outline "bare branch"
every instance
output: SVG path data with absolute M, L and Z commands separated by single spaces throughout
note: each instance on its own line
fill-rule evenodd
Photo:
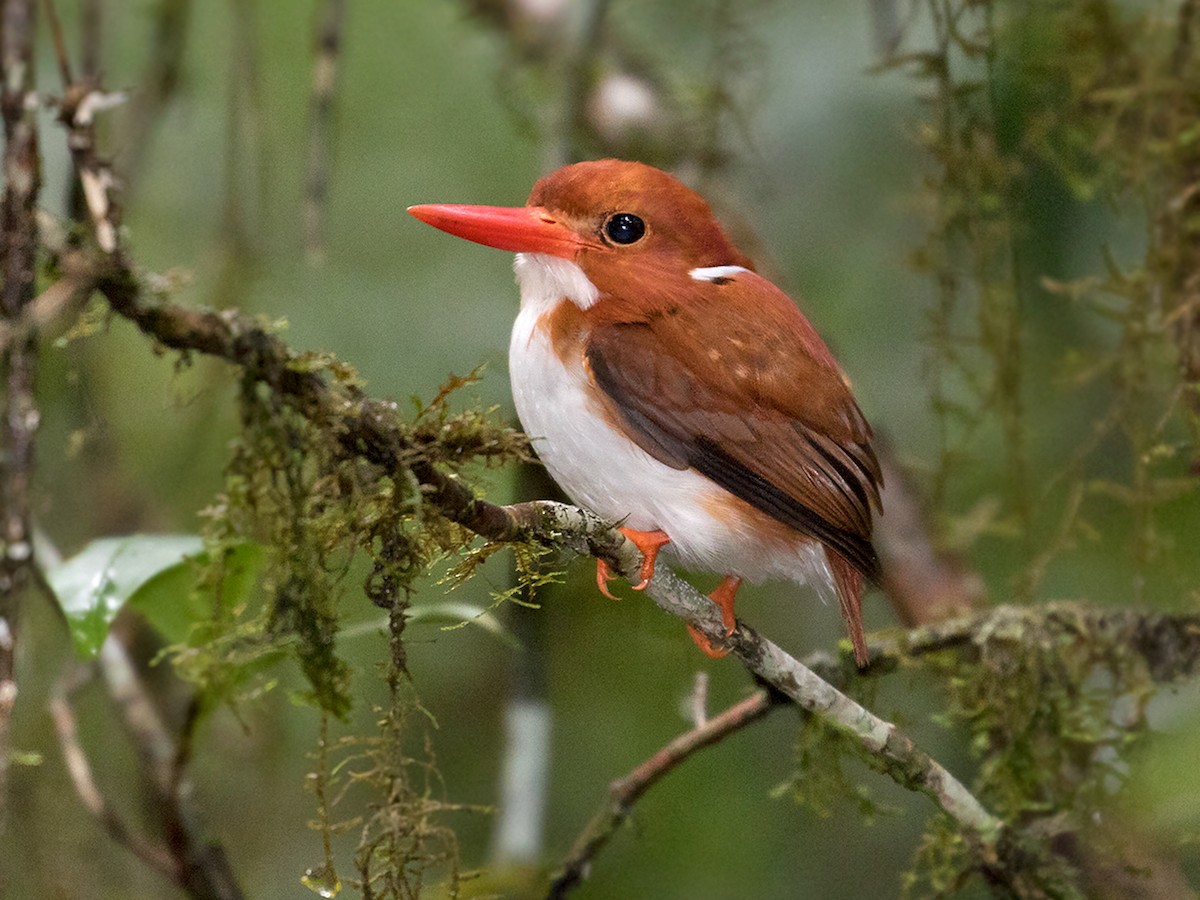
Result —
M 86 304 L 95 285 L 87 273 L 68 273 L 49 286 L 22 310 L 21 314 L 14 319 L 0 319 L 0 354 L 8 353 L 11 348 L 23 346 L 39 333 L 77 312 Z
M 60 689 L 49 701 L 48 706 L 55 728 L 68 773 L 77 795 L 85 807 L 99 822 L 113 840 L 130 851 L 148 866 L 173 881 L 179 879 L 179 868 L 174 859 L 164 848 L 133 832 L 107 803 L 94 780 L 88 758 L 78 738 L 75 717 L 64 691 Z
M 114 253 L 118 246 L 119 230 L 119 208 L 111 202 L 110 193 L 115 183 L 111 167 L 98 155 L 95 139 L 95 118 L 97 114 L 119 105 L 125 101 L 125 94 L 118 92 L 104 92 L 87 81 L 68 84 L 60 109 L 59 119 L 68 130 L 68 143 L 80 182 L 83 198 L 99 247 L 106 253 Z
M 642 795 L 694 753 L 719 741 L 761 718 L 774 707 L 767 691 L 760 690 L 706 722 L 672 740 L 623 778 L 611 783 L 608 797 L 580 835 L 551 884 L 547 896 L 551 900 L 563 897 L 586 877 L 591 860 L 604 847 L 630 815 L 634 805 Z
M 668 570 L 662 570 L 645 590 L 661 608 L 699 628 L 716 646 L 725 645 L 754 673 L 809 712 L 819 717 L 836 730 L 858 742 L 867 753 L 874 757 L 880 770 L 904 787 L 925 794 L 956 821 L 973 845 L 980 849 L 995 846 L 1003 827 L 956 778 L 920 749 L 893 724 L 881 719 L 819 677 L 812 670 L 742 622 L 727 640 L 717 607 Z
M 166 842 L 166 850 L 172 861 L 174 879 L 179 887 L 198 900 L 241 900 L 243 896 L 221 844 L 203 839 L 202 829 L 189 801 L 193 791 L 186 773 L 191 754 L 191 736 L 197 720 L 195 706 L 189 716 L 182 741 L 176 741 L 167 730 L 123 645 L 116 635 L 110 635 L 102 646 L 99 663 L 107 688 L 136 751 L 147 783 L 155 793 L 150 806 L 159 813 Z
M 54 0 L 44 0 L 54 42 L 64 93 L 59 105 L 59 121 L 67 128 L 67 142 L 79 179 L 79 192 L 72 191 L 72 197 L 82 199 L 93 227 L 97 243 L 105 253 L 116 251 L 118 236 L 118 208 L 111 202 L 109 193 L 115 182 L 110 165 L 99 157 L 96 146 L 95 116 L 124 102 L 126 96 L 121 92 L 107 93 L 100 90 L 96 75 L 90 71 L 79 82 L 74 79 L 65 40 Z M 94 50 L 85 50 L 89 67 L 96 62 L 92 57 Z M 95 10 L 88 17 L 90 27 L 97 28 Z
M 44 0 L 48 23 L 55 49 L 61 79 L 64 86 L 72 84 L 74 80 L 72 73 L 66 48 L 66 43 L 54 0 Z

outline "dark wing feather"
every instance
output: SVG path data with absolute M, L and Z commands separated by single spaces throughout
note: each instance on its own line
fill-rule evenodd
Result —
M 878 561 L 870 540 L 872 507 L 878 508 L 881 477 L 870 443 L 871 432 L 831 354 L 790 300 L 762 278 L 747 272 L 724 284 L 697 285 L 698 299 L 641 320 L 596 324 L 589 336 L 585 355 L 597 384 L 645 451 L 674 468 L 692 467 L 764 513 L 822 542 L 866 578 L 878 580 Z M 838 571 L 839 590 L 850 574 Z

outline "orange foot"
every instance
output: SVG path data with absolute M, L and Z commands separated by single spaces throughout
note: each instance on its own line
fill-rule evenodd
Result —
M 734 608 L 735 598 L 742 579 L 733 575 L 727 575 L 720 584 L 708 597 L 720 608 L 726 636 L 732 635 L 736 627 Z M 714 646 L 703 633 L 689 625 L 688 630 L 694 642 L 705 654 L 714 659 L 720 659 L 728 654 L 728 650 Z
M 657 554 L 661 548 L 671 541 L 669 536 L 661 530 L 642 531 L 623 527 L 618 529 L 622 534 L 636 545 L 643 556 L 640 574 L 641 582 L 633 587 L 634 590 L 641 590 L 645 588 L 653 576 Z M 597 560 L 597 584 L 602 594 L 612 599 L 618 599 L 608 591 L 607 583 L 614 577 L 603 560 Z

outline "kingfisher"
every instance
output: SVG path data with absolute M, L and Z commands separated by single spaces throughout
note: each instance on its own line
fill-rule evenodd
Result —
M 422 222 L 467 240 L 514 253 L 521 304 L 508 348 L 513 396 L 520 421 L 550 475 L 575 503 L 614 523 L 643 553 L 639 590 L 652 579 L 657 554 L 666 547 L 685 567 L 724 575 L 710 597 L 720 609 L 727 636 L 736 629 L 735 600 L 741 581 L 790 580 L 838 602 L 859 666 L 869 660 L 861 613 L 865 583 L 879 580 L 879 562 L 871 541 L 873 513 L 880 513 L 881 469 L 871 445 L 872 431 L 837 360 L 796 304 L 735 247 L 702 197 L 666 172 L 641 163 L 608 159 L 566 165 L 536 182 L 525 206 L 417 205 L 408 211 Z M 727 653 L 689 625 L 696 645 L 715 658 Z M 597 583 L 604 594 L 611 575 L 604 561 L 597 561 Z

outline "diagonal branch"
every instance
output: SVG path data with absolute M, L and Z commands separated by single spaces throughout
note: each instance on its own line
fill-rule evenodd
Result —
M 156 841 L 133 830 L 108 802 L 94 779 L 91 765 L 77 733 L 77 722 L 69 700 L 71 676 L 63 679 L 52 694 L 48 706 L 71 782 L 80 801 L 116 843 L 124 847 L 194 900 L 240 900 L 244 896 L 232 872 L 222 846 L 202 840 L 190 804 L 191 787 L 181 770 L 187 761 L 183 748 L 168 734 L 134 670 L 119 639 L 111 634 L 103 645 L 99 667 L 119 716 L 133 741 L 150 796 L 147 804 L 161 816 L 162 839 Z
M 771 696 L 764 689 L 758 691 L 691 730 L 675 738 L 625 776 L 611 784 L 608 797 L 576 841 L 562 866 L 552 881 L 547 896 L 548 900 L 555 900 L 564 896 L 584 879 L 592 859 L 604 847 L 630 815 L 634 805 L 642 795 L 697 751 L 714 744 L 766 715 L 773 707 Z
M 78 737 L 76 719 L 65 691 L 60 689 L 49 699 L 48 706 L 69 776 L 76 793 L 85 807 L 102 825 L 111 838 L 120 845 L 125 847 L 147 866 L 173 881 L 179 878 L 179 869 L 173 857 L 165 849 L 133 831 L 109 804 L 95 782 L 87 755 Z
M 404 457 L 404 435 L 388 425 L 396 413 L 390 406 L 365 397 L 355 388 L 327 383 L 319 374 L 295 366 L 296 354 L 276 336 L 234 311 L 201 311 L 149 300 L 131 271 L 115 255 L 108 258 L 116 263 L 96 280 L 113 309 L 169 348 L 209 353 L 239 365 L 318 425 L 335 428 L 345 449 L 392 470 L 406 465 L 427 490 L 428 500 L 448 518 L 493 541 L 534 541 L 603 558 L 626 578 L 636 575 L 641 559 L 636 547 L 613 530 L 610 524 L 585 511 L 556 502 L 526 503 L 504 508 L 477 499 L 469 487 L 417 457 Z M 749 670 L 803 707 L 854 739 L 878 758 L 881 770 L 907 788 L 925 793 L 955 820 L 978 848 L 994 847 L 1002 824 L 986 812 L 962 784 L 891 724 L 879 719 L 744 623 L 726 640 L 719 613 L 710 601 L 669 570 L 661 568 L 646 592 L 661 608 L 695 625 L 717 645 L 727 645 Z
M 426 502 L 445 517 L 494 542 L 534 542 L 601 558 L 626 578 L 636 577 L 642 560 L 635 546 L 597 516 L 569 505 L 545 501 L 502 507 L 479 500 L 467 484 L 437 468 L 409 441 L 395 405 L 367 397 L 355 386 L 325 379 L 273 333 L 235 310 L 216 311 L 191 309 L 153 298 L 118 253 L 92 257 L 97 287 L 117 314 L 129 319 L 159 344 L 185 352 L 202 352 L 232 362 L 313 423 L 337 435 L 344 450 L 391 471 L 406 470 L 421 484 Z M 892 724 L 877 717 L 743 622 L 727 639 L 716 606 L 664 566 L 659 568 L 646 592 L 661 608 L 700 629 L 715 645 L 727 647 L 753 674 L 857 744 L 877 769 L 905 788 L 926 794 L 955 824 L 992 882 L 1013 887 L 1044 863 L 1050 848 L 1027 841 L 987 811 L 955 777 Z M 1177 658 L 1195 660 L 1200 631 L 1186 623 L 1182 631 L 1168 629 L 1161 638 L 1168 643 L 1183 640 L 1190 649 Z M 963 621 L 929 628 L 925 639 L 935 645 L 964 640 Z M 873 656 L 904 655 L 904 643 L 874 643 Z
M 168 732 L 123 644 L 116 635 L 110 634 L 103 644 L 99 660 L 99 670 L 118 715 L 118 719 L 131 740 L 151 795 L 150 805 L 159 815 L 164 847 L 172 863 L 171 877 L 181 890 L 196 900 L 242 900 L 244 895 L 233 872 L 224 847 L 216 841 L 206 840 L 191 798 L 194 792 L 187 770 L 199 708 L 194 702 L 178 739 Z
M 195 900 L 241 900 L 244 896 L 221 843 L 204 839 L 193 801 L 194 789 L 187 772 L 200 706 L 194 699 L 178 737 L 170 733 L 134 664 L 122 639 L 114 632 L 105 638 L 95 665 L 71 667 L 54 688 L 47 704 L 70 780 L 80 801 L 113 840 Z M 87 754 L 79 738 L 70 695 L 98 676 L 104 683 L 119 724 L 124 728 L 138 759 L 141 778 L 147 793 L 144 804 L 158 816 L 161 834 L 158 840 L 133 830 L 107 800 L 95 780 Z M 39 535 L 39 560 L 46 569 L 62 563 L 58 550 L 44 535 Z M 39 570 L 41 589 L 52 594 L 51 589 Z

